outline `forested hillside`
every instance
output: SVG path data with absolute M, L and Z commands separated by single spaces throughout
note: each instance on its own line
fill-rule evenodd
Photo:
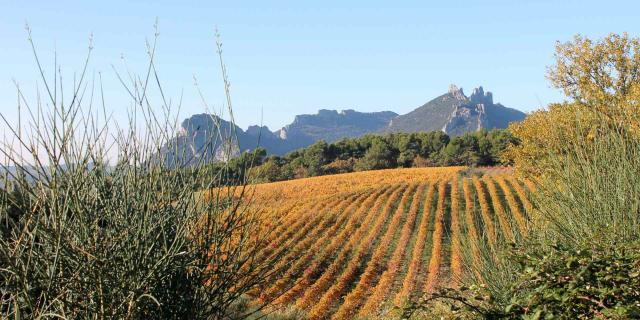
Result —
M 381 169 L 416 167 L 457 166 L 491 166 L 507 164 L 500 157 L 508 145 L 517 144 L 517 140 L 506 130 L 495 129 L 490 131 L 483 130 L 454 137 L 449 136 L 440 131 L 413 133 L 391 133 L 380 135 L 367 135 L 359 138 L 345 139 L 331 143 L 320 141 L 308 147 L 291 152 L 284 156 L 268 155 L 262 147 L 250 152 L 246 152 L 227 162 L 229 174 L 234 175 L 238 181 L 261 182 L 269 182 L 332 174 Z M 224 167 L 222 163 L 208 164 L 209 169 L 216 171 Z

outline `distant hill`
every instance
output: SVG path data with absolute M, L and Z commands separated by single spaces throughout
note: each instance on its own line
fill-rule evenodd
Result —
M 491 92 L 484 92 L 482 86 L 473 90 L 471 96 L 467 97 L 461 88 L 451 85 L 448 92 L 430 101 L 405 115 L 401 115 L 391 120 L 389 124 L 383 131 L 390 132 L 413 132 L 441 130 L 449 135 L 459 135 L 469 132 L 477 131 L 481 129 L 506 128 L 510 122 L 523 120 L 526 116 L 523 112 L 497 104 L 493 104 L 493 96 Z
M 178 164 L 193 164 L 199 161 L 209 162 L 214 161 L 223 161 L 239 155 L 242 151 L 251 150 L 259 146 L 263 147 L 273 154 L 282 154 L 290 151 L 291 147 L 266 127 L 251 126 L 245 131 L 229 122 L 214 115 L 208 114 L 198 114 L 186 119 L 181 123 L 181 131 L 160 150 L 164 157 L 165 166 L 174 167 Z M 228 139 L 234 132 L 236 138 Z M 232 141 L 233 145 L 227 145 Z
M 281 155 L 312 144 L 319 140 L 331 142 L 344 138 L 352 138 L 371 133 L 441 131 L 453 136 L 476 131 L 481 129 L 506 128 L 510 122 L 523 120 L 525 116 L 523 112 L 493 103 L 492 92 L 484 92 L 482 87 L 476 88 L 468 98 L 461 89 L 452 84 L 448 92 L 403 115 L 388 111 L 366 113 L 349 109 L 341 111 L 322 109 L 316 114 L 297 115 L 292 123 L 272 132 L 268 127 L 251 126 L 245 131 L 238 127 L 233 127 L 231 123 L 212 115 L 204 114 L 194 115 L 182 122 L 180 133 L 163 148 L 163 153 L 170 153 L 166 161 L 168 166 L 200 159 L 207 161 L 224 160 L 236 156 L 241 152 L 254 149 L 258 145 L 266 149 L 268 153 Z M 216 135 L 216 127 L 220 128 L 224 139 L 234 129 L 237 137 L 231 146 L 223 146 L 220 142 L 225 140 Z
M 369 133 L 376 132 L 383 129 L 397 114 L 389 111 L 366 113 L 349 110 L 340 111 L 323 109 L 314 115 L 297 115 L 292 123 L 274 132 L 270 131 L 266 126 L 251 126 L 245 131 L 238 127 L 233 128 L 237 139 L 234 146 L 223 146 L 220 142 L 227 141 L 232 129 L 231 123 L 214 115 L 206 114 L 196 114 L 182 121 L 180 133 L 162 148 L 162 153 L 166 155 L 165 164 L 170 167 L 174 167 L 176 163 L 194 163 L 199 160 L 208 161 L 224 160 L 236 156 L 241 152 L 254 149 L 258 145 L 267 150 L 269 154 L 283 154 L 309 145 L 319 140 L 331 142 L 339 139 L 356 137 Z M 218 137 L 216 128 L 223 134 Z
M 365 134 L 377 131 L 387 126 L 392 119 L 399 115 L 390 111 L 365 113 L 352 110 L 345 110 L 341 111 L 321 109 L 317 114 L 311 115 L 299 115 L 295 117 L 294 121 L 276 132 L 289 146 L 295 149 L 309 145 L 319 140 L 323 140 L 330 142 L 344 138 L 349 138 L 361 136 Z

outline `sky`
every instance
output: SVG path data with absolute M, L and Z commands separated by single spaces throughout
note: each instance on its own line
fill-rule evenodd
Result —
M 102 77 L 106 104 L 116 120 L 124 120 L 131 103 L 113 68 L 126 75 L 125 63 L 131 72 L 145 75 L 147 64 L 145 40 L 154 38 L 154 24 L 158 21 L 156 64 L 165 95 L 175 104 L 182 100 L 180 117 L 223 108 L 225 100 L 219 62 L 216 54 L 214 30 L 218 27 L 223 45 L 223 55 L 231 85 L 231 93 L 236 121 L 242 128 L 261 123 L 274 130 L 291 122 L 296 114 L 316 113 L 318 109 L 354 109 L 360 111 L 390 110 L 403 114 L 446 92 L 450 84 L 456 84 L 469 94 L 476 85 L 494 93 L 494 101 L 527 112 L 564 99 L 560 91 L 551 87 L 545 76 L 547 67 L 552 65 L 555 41 L 569 41 L 577 33 L 596 39 L 612 33 L 628 32 L 633 38 L 640 35 L 640 1 L 367 1 L 120 1 L 0 1 L 0 111 L 10 122 L 17 118 L 16 80 L 31 103 L 37 99 L 36 89 L 43 87 L 27 37 L 25 23 L 29 24 L 45 74 L 51 81 L 55 53 L 67 89 L 81 70 L 91 35 L 93 43 L 87 79 Z M 204 107 L 194 83 L 195 76 L 209 108 Z

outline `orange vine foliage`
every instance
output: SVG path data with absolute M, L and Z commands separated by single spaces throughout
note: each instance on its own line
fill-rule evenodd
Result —
M 438 186 L 438 199 L 435 218 L 435 227 L 433 235 L 433 242 L 431 256 L 429 263 L 427 277 L 424 287 L 424 292 L 433 292 L 436 286 L 439 275 L 439 269 L 440 267 L 442 250 L 443 222 L 445 210 L 446 188 L 446 181 L 441 181 Z
M 366 213 L 366 217 L 364 221 L 351 222 L 343 231 L 340 236 L 333 239 L 331 244 L 325 248 L 323 254 L 314 261 L 310 268 L 315 271 L 305 273 L 304 276 L 293 288 L 277 301 L 281 303 L 288 302 L 298 294 L 306 289 L 304 296 L 300 301 L 299 307 L 311 305 L 318 297 L 318 295 L 325 291 L 333 278 L 346 262 L 350 247 L 355 241 L 359 240 L 367 229 L 365 228 L 360 228 L 354 233 L 358 225 L 369 225 L 375 217 L 376 210 L 371 210 L 370 206 L 377 199 L 376 205 L 379 206 L 382 202 L 394 189 L 386 187 L 379 191 L 372 193 L 362 204 L 354 215 L 361 219 Z M 337 251 L 341 252 L 326 270 L 320 270 L 321 266 L 331 254 Z M 320 278 L 311 285 L 314 274 L 321 274 Z
M 327 215 L 329 218 L 324 220 L 322 224 L 316 228 L 302 241 L 296 244 L 288 254 L 275 267 L 276 270 L 287 270 L 284 277 L 279 279 L 267 290 L 260 296 L 261 300 L 266 302 L 271 301 L 285 291 L 291 282 L 291 278 L 294 277 L 302 271 L 307 263 L 314 255 L 316 250 L 322 247 L 322 243 L 334 234 L 346 218 L 343 210 L 359 198 L 353 195 L 342 201 L 338 206 L 328 209 L 331 213 Z M 293 265 L 287 266 L 290 260 L 294 261 Z M 338 219 L 333 223 L 334 219 Z M 325 231 L 328 227 L 329 231 Z
M 488 202 L 487 197 L 481 182 L 477 176 L 473 176 L 473 181 L 480 205 L 481 213 L 485 227 L 485 231 L 488 235 L 489 243 L 494 247 L 496 243 L 496 231 L 490 211 Z
M 425 292 L 431 292 L 442 285 L 457 285 L 465 276 L 464 249 L 468 249 L 472 256 L 469 261 L 476 266 L 480 265 L 485 233 L 491 246 L 495 245 L 497 236 L 513 232 L 507 222 L 516 221 L 520 230 L 532 207 L 528 197 L 536 187 L 530 180 L 518 180 L 511 175 L 511 168 L 484 168 L 477 171 L 483 177 L 463 178 L 460 173 L 463 167 L 448 168 L 417 168 L 371 171 L 309 178 L 250 186 L 244 191 L 253 193 L 253 204 L 246 210 L 259 210 L 264 220 L 263 228 L 272 232 L 264 241 L 256 244 L 259 248 L 257 259 L 280 258 L 264 287 L 256 288 L 249 294 L 259 302 L 275 301 L 267 312 L 278 312 L 279 308 L 297 311 L 304 319 L 349 319 L 380 315 L 390 298 L 397 307 Z M 442 263 L 447 253 L 451 254 L 450 263 Z M 230 187 L 226 192 L 239 192 Z
M 467 227 L 468 235 L 471 239 L 469 241 L 471 248 L 471 253 L 473 256 L 473 262 L 477 268 L 481 264 L 480 255 L 479 248 L 480 250 L 479 238 L 475 221 L 475 203 L 472 196 L 471 185 L 469 179 L 463 179 L 463 190 L 465 202 L 465 223 Z
M 534 192 L 538 189 L 537 188 L 536 184 L 532 181 L 528 179 L 524 179 L 523 181 L 526 186 L 530 192 Z
M 374 314 L 380 304 L 386 297 L 387 292 L 389 291 L 397 274 L 405 255 L 405 251 L 409 243 L 410 238 L 413 233 L 414 225 L 417 216 L 419 204 L 419 195 L 422 194 L 424 187 L 422 184 L 418 189 L 418 191 L 414 194 L 408 215 L 400 233 L 400 237 L 397 242 L 396 248 L 391 258 L 387 263 L 386 269 L 381 276 L 377 286 L 375 288 L 373 293 L 366 302 L 360 312 L 359 316 L 365 316 Z M 415 196 L 417 193 L 418 197 Z
M 357 285 L 345 298 L 344 302 L 337 312 L 334 318 L 341 319 L 350 319 L 354 317 L 356 310 L 367 296 L 376 283 L 378 273 L 381 271 L 384 265 L 385 256 L 390 243 L 401 221 L 407 201 L 411 198 L 410 192 L 405 192 L 397 207 L 396 211 L 383 237 L 380 241 Z M 415 189 L 415 186 L 410 187 Z
M 462 273 L 461 250 L 460 237 L 461 237 L 459 216 L 460 212 L 459 199 L 459 180 L 456 175 L 451 182 L 451 189 L 450 193 L 451 199 L 451 228 L 452 232 L 451 237 L 451 267 L 452 273 L 451 277 L 454 283 L 460 280 Z
M 483 179 L 489 191 L 489 192 L 493 206 L 494 212 L 497 217 L 501 227 L 503 235 L 505 236 L 508 241 L 513 241 L 514 237 L 512 229 L 508 219 L 506 215 L 504 207 L 503 207 L 501 198 L 498 193 L 498 191 L 493 181 L 489 175 L 484 175 Z
M 422 265 L 422 254 L 424 250 L 429 225 L 430 211 L 432 205 L 432 201 L 436 188 L 435 189 L 436 183 L 430 183 L 423 206 L 423 213 L 418 230 L 416 242 L 413 249 L 411 260 L 407 273 L 403 281 L 402 288 L 396 297 L 395 300 L 396 305 L 400 305 L 407 300 L 411 298 L 411 294 L 415 288 L 418 274 Z
M 309 313 L 310 318 L 321 318 L 326 317 L 326 315 L 334 303 L 336 303 L 348 285 L 354 281 L 357 272 L 365 260 L 366 254 L 370 251 L 374 240 L 380 233 L 392 210 L 392 205 L 398 198 L 400 194 L 400 190 L 396 189 L 387 202 L 382 211 L 381 216 L 377 221 L 375 225 L 364 241 L 358 245 L 354 243 L 353 247 L 354 249 L 352 258 L 345 270 L 337 280 L 321 298 L 319 302 Z
M 494 176 L 495 181 L 497 182 L 499 186 L 502 190 L 506 200 L 513 215 L 518 225 L 519 230 L 521 234 L 525 234 L 527 226 L 527 222 L 525 216 L 520 207 L 511 190 L 503 176 L 499 175 L 500 176 Z
M 517 193 L 520 200 L 523 204 L 526 212 L 530 215 L 532 211 L 533 207 L 531 203 L 525 190 L 524 189 L 515 177 L 511 176 L 510 175 L 507 179 Z

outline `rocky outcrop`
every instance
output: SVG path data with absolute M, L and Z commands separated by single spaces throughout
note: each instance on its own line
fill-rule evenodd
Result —
M 245 133 L 249 135 L 256 136 L 272 135 L 273 134 L 269 129 L 267 126 L 263 126 L 254 125 L 250 126 L 249 126 Z
M 284 127 L 278 131 L 277 132 L 278 137 L 283 140 L 287 140 L 288 138 L 287 130 L 286 127 Z
M 448 93 L 454 98 L 457 100 L 463 101 L 467 99 L 463 92 L 462 88 L 458 88 L 455 84 L 451 84 L 449 87 Z
M 464 104 L 455 106 L 443 127 L 442 131 L 450 135 L 458 135 L 483 129 L 504 128 L 511 122 L 516 121 L 520 121 L 526 117 L 524 113 L 514 109 L 507 108 L 500 104 L 494 104 L 493 99 L 493 95 L 490 91 L 485 93 L 483 87 L 481 86 L 474 89 L 468 98 L 468 102 Z
M 484 104 L 468 104 L 466 105 L 456 106 L 443 127 L 442 131 L 450 135 L 457 135 L 469 132 L 473 132 L 488 127 L 487 115 L 486 114 Z
M 296 116 L 292 123 L 284 127 L 275 133 L 283 140 L 287 141 L 292 148 L 298 148 L 306 146 L 318 140 L 323 140 L 330 142 L 344 138 L 357 137 L 368 133 L 375 132 L 386 126 L 397 114 L 389 111 L 365 113 L 349 109 L 340 111 L 334 110 L 320 109 L 317 114 L 306 114 Z
M 485 92 L 482 86 L 474 89 L 469 97 L 465 95 L 462 89 L 452 84 L 449 88 L 448 92 L 430 101 L 407 114 L 394 118 L 385 131 L 390 132 L 413 132 L 441 130 L 450 135 L 458 135 L 483 129 L 505 128 L 510 122 L 524 120 L 525 114 L 517 110 L 504 107 L 500 104 L 494 104 L 492 92 Z
M 481 87 L 475 88 L 472 92 L 472 93 L 469 98 L 471 104 L 493 104 L 493 97 L 491 92 L 487 92 L 485 95 L 482 85 Z

